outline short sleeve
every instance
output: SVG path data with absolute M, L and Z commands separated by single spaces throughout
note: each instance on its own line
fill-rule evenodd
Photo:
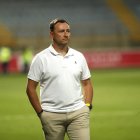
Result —
M 82 55 L 82 60 L 81 58 L 82 62 L 81 60 L 82 71 L 81 80 L 85 80 L 91 77 L 90 71 L 86 60 L 83 54 Z
M 27 78 L 28 76 L 28 78 L 37 82 L 39 82 L 41 79 L 43 67 L 42 62 L 39 56 L 35 56 L 33 59 L 31 64 L 30 67 L 28 74 Z

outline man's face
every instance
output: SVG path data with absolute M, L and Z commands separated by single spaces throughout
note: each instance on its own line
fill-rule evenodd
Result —
M 52 32 L 51 33 L 52 38 L 55 43 L 59 46 L 65 46 L 69 43 L 70 37 L 70 26 L 66 23 L 57 23 L 54 28 L 54 31 Z

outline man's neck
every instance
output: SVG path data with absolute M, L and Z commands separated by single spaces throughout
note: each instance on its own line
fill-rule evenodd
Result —
M 67 54 L 68 50 L 68 46 L 60 46 L 53 44 L 52 43 L 53 48 L 59 53 L 63 56 L 65 56 Z

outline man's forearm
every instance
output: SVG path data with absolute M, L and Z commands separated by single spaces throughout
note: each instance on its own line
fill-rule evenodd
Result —
M 36 112 L 36 113 L 40 113 L 42 110 L 39 100 L 39 99 L 36 92 L 33 93 L 29 91 L 27 91 L 27 94 L 30 102 Z
M 82 82 L 83 84 L 83 90 L 85 99 L 85 103 L 89 103 L 92 104 L 93 96 L 93 89 L 90 79 L 86 80 Z
M 93 96 L 93 89 L 90 87 L 86 87 L 85 92 L 85 103 L 89 103 L 92 104 Z

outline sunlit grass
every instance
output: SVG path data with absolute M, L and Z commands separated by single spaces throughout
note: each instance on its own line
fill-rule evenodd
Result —
M 139 140 L 140 138 L 139 132 L 140 128 L 140 104 L 139 100 L 140 98 L 140 69 L 122 69 L 124 70 L 119 69 L 117 70 L 113 69 L 111 70 L 96 70 L 92 72 L 92 80 L 94 88 L 94 98 L 93 102 L 94 108 L 90 113 L 91 127 L 91 140 Z M 20 75 L 13 74 L 15 75 L 9 74 L 11 75 L 0 75 L 0 140 L 44 140 L 44 138 L 40 122 L 29 102 L 25 92 L 26 82 L 26 75 Z

